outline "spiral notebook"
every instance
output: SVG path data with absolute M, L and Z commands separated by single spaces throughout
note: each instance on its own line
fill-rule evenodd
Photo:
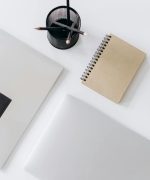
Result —
M 115 102 L 118 103 L 120 102 L 123 96 L 134 76 L 144 60 L 145 54 L 145 53 L 140 50 L 136 48 L 119 38 L 114 35 L 110 34 L 105 36 L 104 39 L 98 48 L 89 64 L 86 69 L 81 78 L 83 84 L 102 95 Z

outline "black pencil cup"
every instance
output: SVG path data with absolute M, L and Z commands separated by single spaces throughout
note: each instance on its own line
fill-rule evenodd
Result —
M 46 21 L 46 27 L 52 27 L 50 31 L 49 29 L 47 32 L 47 37 L 50 43 L 55 47 L 59 49 L 66 49 L 70 48 L 75 45 L 79 38 L 79 33 L 69 30 L 66 28 L 61 27 L 55 24 L 54 22 L 58 22 L 68 26 L 72 27 L 72 26 L 77 29 L 80 30 L 81 24 L 81 19 L 79 15 L 74 9 L 70 7 L 70 21 L 68 25 L 67 16 L 67 7 L 65 6 L 59 6 L 51 10 L 47 16 Z M 68 43 L 66 42 L 69 34 L 70 38 L 70 42 Z

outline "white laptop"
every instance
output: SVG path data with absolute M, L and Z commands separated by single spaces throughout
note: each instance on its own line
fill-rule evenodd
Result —
M 150 141 L 144 138 L 115 121 L 108 116 L 100 112 L 91 106 L 71 96 L 67 96 L 61 104 L 48 127 L 35 147 L 28 160 L 26 166 L 26 170 L 41 180 L 150 180 Z
M 2 30 L 0 30 L 0 167 L 2 167 L 10 154 L 29 123 L 37 110 L 53 85 L 62 70 L 62 67 L 54 62 L 26 45 Z

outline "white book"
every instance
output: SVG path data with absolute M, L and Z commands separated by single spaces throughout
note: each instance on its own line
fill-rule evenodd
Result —
M 0 30 L 0 168 L 2 167 L 8 158 L 13 149 L 34 115 L 47 95 L 50 89 L 51 89 L 62 70 L 62 67 L 48 58 L 21 42 L 4 31 Z
M 51 122 L 30 155 L 26 164 L 26 170 L 41 180 L 149 180 L 150 176 L 150 142 L 136 133 L 130 130 L 101 112 L 89 105 L 71 96 L 67 96 L 63 101 L 55 113 Z

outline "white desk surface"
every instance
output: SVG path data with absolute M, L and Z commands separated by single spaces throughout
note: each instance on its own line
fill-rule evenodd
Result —
M 47 99 L 27 130 L 4 168 L 0 173 L 0 180 L 37 180 L 24 170 L 24 163 L 28 155 L 44 129 L 51 120 L 52 113 L 56 110 L 57 105 L 66 94 L 70 94 L 87 102 L 118 121 L 146 137 L 150 139 L 150 60 L 149 56 L 150 40 L 150 26 L 149 21 L 150 13 L 149 9 L 150 5 L 150 0 L 121 0 L 123 1 L 117 0 L 87 0 L 71 0 L 71 6 L 78 11 L 82 19 L 82 30 L 89 34 L 85 37 L 81 37 L 77 44 L 72 48 L 68 50 L 60 50 L 56 49 L 49 44 L 46 36 L 46 32 L 38 32 L 32 28 L 45 25 L 46 16 L 51 9 L 57 6 L 65 4 L 65 1 L 59 0 L 12 0 L 0 0 L 0 28 L 5 30 L 49 57 L 60 63 L 65 69 L 62 75 L 51 92 Z M 81 84 L 80 81 L 80 77 L 95 50 L 106 33 L 113 33 L 134 45 L 147 53 L 147 58 L 125 96 L 121 104 L 116 104 L 99 95 Z

